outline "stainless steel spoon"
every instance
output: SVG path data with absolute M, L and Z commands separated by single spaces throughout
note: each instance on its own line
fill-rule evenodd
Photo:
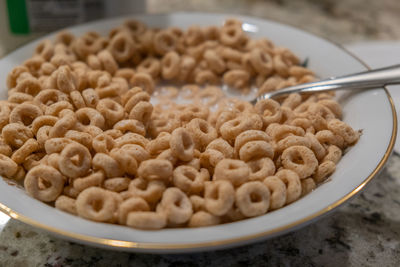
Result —
M 314 93 L 324 91 L 328 91 L 346 89 L 344 90 L 361 89 L 369 89 L 378 88 L 387 85 L 400 84 L 400 65 L 391 66 L 382 68 L 338 77 L 333 77 L 319 81 L 292 86 L 288 87 L 284 89 L 267 93 L 259 96 L 256 99 L 249 101 L 254 104 L 263 99 L 268 99 L 292 93 Z

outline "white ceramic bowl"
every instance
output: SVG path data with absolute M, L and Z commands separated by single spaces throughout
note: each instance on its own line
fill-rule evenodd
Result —
M 8 185 L 4 180 L 0 178 L 0 209 L 16 219 L 46 230 L 63 238 L 82 243 L 102 247 L 141 252 L 182 252 L 207 250 L 243 244 L 271 237 L 293 230 L 313 221 L 337 207 L 359 192 L 382 168 L 392 150 L 396 133 L 396 114 L 389 94 L 384 88 L 349 94 L 338 94 L 339 100 L 343 106 L 344 120 L 356 129 L 364 129 L 360 141 L 344 155 L 330 181 L 321 185 L 313 192 L 290 205 L 262 216 L 233 223 L 194 229 L 168 229 L 157 231 L 143 231 L 121 226 L 93 222 L 60 211 L 28 196 L 23 189 Z M 265 20 L 247 17 L 238 17 L 245 23 L 244 28 L 252 38 L 267 37 L 278 45 L 289 48 L 302 59 L 309 58 L 309 67 L 320 77 L 335 76 L 367 70 L 364 64 L 337 45 L 308 33 L 292 27 Z M 176 26 L 185 28 L 191 25 L 221 25 L 229 15 L 194 13 L 178 13 L 166 15 L 152 15 L 134 16 L 152 27 L 161 27 Z M 12 68 L 30 57 L 40 39 L 14 51 L 0 61 L 0 71 L 1 97 L 6 99 L 6 75 Z M 93 22 L 68 29 L 77 35 L 93 30 L 105 35 L 112 28 L 122 23 L 126 17 Z M 54 34 L 44 37 L 54 39 Z

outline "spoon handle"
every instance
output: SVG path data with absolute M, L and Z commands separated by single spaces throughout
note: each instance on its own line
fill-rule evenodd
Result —
M 381 68 L 344 76 L 336 77 L 332 77 L 324 80 L 288 87 L 282 90 L 276 91 L 259 96 L 257 100 L 272 98 L 281 95 L 292 93 L 310 93 L 343 89 L 367 89 L 378 88 L 387 85 L 400 84 L 400 64 L 387 67 Z

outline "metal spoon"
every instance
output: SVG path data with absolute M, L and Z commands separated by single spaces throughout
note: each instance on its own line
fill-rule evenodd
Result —
M 284 89 L 263 94 L 250 101 L 253 105 L 254 104 L 263 99 L 268 99 L 287 94 L 294 93 L 314 93 L 324 91 L 340 90 L 341 89 L 345 90 L 360 89 L 369 89 L 378 88 L 387 85 L 400 84 L 400 65 L 391 66 L 382 68 L 338 77 L 333 77 L 320 81 L 291 86 Z

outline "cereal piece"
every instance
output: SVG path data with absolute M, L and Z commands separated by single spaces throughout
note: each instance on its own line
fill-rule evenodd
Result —
M 13 109 L 10 114 L 9 121 L 11 123 L 20 123 L 26 126 L 30 126 L 35 118 L 39 117 L 39 116 L 43 115 L 43 113 L 41 109 L 37 106 L 29 103 L 22 103 Z
M 87 108 L 82 108 L 76 111 L 76 115 L 77 121 L 80 126 L 80 127 L 85 126 L 91 125 L 92 126 L 96 126 L 100 128 L 100 129 L 104 129 L 105 127 L 105 120 L 101 113 L 95 109 L 85 107 Z
M 341 136 L 336 134 L 329 130 L 321 130 L 323 131 L 318 131 L 315 136 L 320 143 L 325 146 L 329 146 L 333 145 L 343 149 L 345 145 L 344 142 L 344 138 Z
M 221 180 L 217 181 L 207 182 L 206 181 L 205 186 L 204 198 L 205 202 L 204 204 L 207 211 L 216 216 L 221 216 L 226 214 L 232 207 L 235 201 L 235 192 L 234 188 L 231 183 L 225 180 Z
M 76 200 L 76 207 L 78 215 L 84 218 L 100 222 L 108 222 L 112 220 L 114 214 L 117 209 L 117 204 L 113 196 L 108 191 L 98 187 L 90 187 L 81 192 L 78 196 Z
M 359 132 L 353 130 L 349 125 L 344 122 L 337 119 L 333 119 L 328 121 L 328 129 L 332 131 L 333 133 L 342 137 L 346 143 L 346 144 L 351 145 L 358 141 L 359 137 Z
M 269 177 L 265 178 L 263 182 L 265 186 L 267 186 L 270 191 L 270 209 L 273 210 L 278 209 L 284 206 L 286 202 L 287 194 L 286 186 L 284 182 L 279 178 L 276 176 L 267 176 Z
M 125 114 L 124 108 L 119 104 L 117 102 L 110 99 L 101 99 L 98 103 L 96 107 L 97 110 L 101 113 L 105 120 L 107 124 L 108 125 L 112 126 L 116 123 L 124 118 Z
M 246 163 L 240 160 L 228 159 L 223 159 L 216 165 L 213 179 L 216 180 L 226 180 L 230 182 L 235 186 L 239 186 L 244 183 L 248 181 L 250 172 L 250 168 L 246 165 Z
M 155 203 L 161 199 L 162 195 L 166 188 L 165 184 L 161 181 L 156 180 L 148 181 L 144 179 L 139 177 L 132 180 L 129 185 L 129 191 L 128 191 L 132 196 L 136 196 L 142 198 L 148 202 L 149 203 Z
M 137 197 L 132 197 L 122 202 L 122 203 L 118 208 L 118 222 L 123 225 L 127 223 L 127 218 L 130 213 L 138 211 L 150 211 L 150 208 L 146 201 L 141 198 Z
M 162 30 L 155 34 L 153 42 L 155 51 L 159 54 L 162 55 L 166 54 L 167 52 L 172 51 L 175 49 L 177 40 L 176 39 L 175 35 L 171 32 L 167 30 Z
M 107 154 L 115 147 L 115 143 L 114 139 L 110 136 L 104 133 L 103 133 L 99 135 L 97 135 L 94 139 L 93 137 L 92 144 L 91 144 L 94 150 L 98 153 L 103 153 Z
M 121 147 L 127 144 L 136 144 L 142 146 L 142 147 L 146 147 L 146 145 L 149 141 L 144 137 L 141 135 L 134 133 L 127 133 L 121 136 L 116 139 L 115 138 L 116 147 Z
M 4 142 L 14 148 L 18 148 L 22 146 L 27 140 L 33 137 L 33 134 L 31 130 L 27 127 L 22 124 L 16 123 L 10 123 L 5 126 L 2 130 L 2 136 L 4 140 Z
M 164 55 L 164 56 L 161 63 L 162 65 L 162 77 L 167 80 L 170 80 L 175 78 L 179 75 L 180 69 L 179 70 L 180 64 L 180 58 L 179 54 L 174 51 L 171 51 Z
M 225 45 L 233 47 L 237 46 L 242 42 L 244 37 L 244 33 L 241 27 L 236 25 L 227 25 L 221 28 L 220 37 L 220 42 Z
M 235 69 L 237 70 L 230 70 L 224 73 L 223 78 L 223 82 L 230 87 L 242 89 L 248 86 L 250 75 L 247 71 L 239 69 Z
M 170 146 L 171 134 L 167 132 L 162 132 L 154 139 L 147 143 L 146 148 L 146 149 L 149 153 L 153 155 L 157 155 L 171 147 Z M 181 130 L 177 130 L 179 131 L 174 134 L 178 135 Z M 185 132 L 184 129 L 181 133 Z
M 103 153 L 96 153 L 92 161 L 93 169 L 97 170 L 101 170 L 105 172 L 107 178 L 117 177 L 121 176 L 123 174 L 123 170 L 120 167 L 118 163 L 115 159 L 108 155 Z
M 246 183 L 242 185 L 236 190 L 235 195 L 235 204 L 239 209 L 241 213 L 247 217 L 252 217 L 261 215 L 267 212 L 269 208 L 270 202 L 270 192 L 267 186 L 262 183 L 263 182 L 257 181 L 252 181 Z
M 220 74 L 224 72 L 226 68 L 225 62 L 224 61 L 218 54 L 218 53 L 214 50 L 209 49 L 205 51 L 204 56 L 204 57 L 207 62 L 209 68 L 217 74 Z
M 138 173 L 139 177 L 142 177 L 150 181 L 153 180 L 169 181 L 170 180 L 172 176 L 173 168 L 172 164 L 168 161 L 167 160 L 155 159 L 152 159 L 141 162 L 138 169 Z
M 265 179 L 265 178 L 274 174 L 275 172 L 275 167 L 274 163 L 271 158 L 266 157 L 249 161 L 245 162 L 249 167 L 250 171 L 249 178 L 250 181 L 254 181 L 258 180 L 261 181 Z
M 250 52 L 250 61 L 255 70 L 259 73 L 265 75 L 269 75 L 273 70 L 273 64 L 271 56 L 267 53 L 258 48 L 254 49 Z
M 205 211 L 197 211 L 197 212 L 193 214 L 189 221 L 188 226 L 191 227 L 202 227 L 216 225 L 220 223 L 220 219 L 219 217 Z
M 56 199 L 55 204 L 55 208 L 67 212 L 71 214 L 77 215 L 76 206 L 76 200 L 67 196 L 63 195 L 61 195 Z
M 126 224 L 129 226 L 136 228 L 149 230 L 153 230 L 160 229 L 165 227 L 167 223 L 167 218 L 165 214 L 163 213 L 147 211 L 138 211 L 136 212 L 132 212 L 128 215 Z
M 189 198 L 192 204 L 193 210 L 195 212 L 202 210 L 205 210 L 205 201 L 203 197 L 196 195 L 191 195 Z
M 61 137 L 65 135 L 67 131 L 73 128 L 77 122 L 77 118 L 75 114 L 73 112 L 69 114 L 64 116 L 54 124 L 49 133 L 49 137 L 52 138 Z
M 17 173 L 18 169 L 18 165 L 12 159 L 5 155 L 1 154 L 0 155 L 0 175 L 7 177 L 11 177 L 15 175 Z
M 24 182 L 24 186 L 28 194 L 41 201 L 46 202 L 50 202 L 56 200 L 58 196 L 62 193 L 64 185 L 64 179 L 59 171 L 49 166 L 44 165 L 40 165 L 31 169 L 26 175 Z
M 162 207 L 163 212 L 165 212 L 168 221 L 172 223 L 176 223 L 178 224 L 187 222 L 189 220 L 193 213 L 192 205 L 189 199 L 186 194 L 179 189 L 175 187 L 170 187 L 164 191 L 160 204 Z
M 327 152 L 326 155 L 323 159 L 322 162 L 329 161 L 331 161 L 335 163 L 336 164 L 338 163 L 342 156 L 342 150 L 336 146 L 335 145 L 331 145 L 327 148 Z
M 298 199 L 301 195 L 301 184 L 298 174 L 290 170 L 284 169 L 279 170 L 275 175 L 285 183 L 286 187 L 286 204 L 289 204 L 293 202 Z
M 103 184 L 103 187 L 108 190 L 116 192 L 120 192 L 128 189 L 131 179 L 126 177 L 116 177 L 114 178 L 106 179 Z
M 102 171 L 99 171 L 92 173 L 84 177 L 76 178 L 73 181 L 73 187 L 80 192 L 90 187 L 92 187 L 101 186 L 105 178 L 105 176 L 103 172 Z
M 318 165 L 318 161 L 315 156 L 313 152 L 308 148 L 304 146 L 291 146 L 283 151 L 281 158 L 282 160 L 282 165 L 286 168 L 291 170 L 295 172 L 299 175 L 300 179 L 303 179 L 312 175 L 316 169 Z
M 189 161 L 193 159 L 194 149 L 195 145 L 192 136 L 189 131 L 181 127 L 182 128 L 178 128 L 173 131 L 170 138 L 169 145 L 171 149 L 172 155 L 173 155 L 179 159 L 185 161 Z
M 336 168 L 336 164 L 333 162 L 329 160 L 326 160 L 319 165 L 314 175 L 313 176 L 314 181 L 317 183 L 321 183 L 327 179 L 335 170 Z
M 201 193 L 204 188 L 204 183 L 210 179 L 209 174 L 207 170 L 203 168 L 199 171 L 195 168 L 191 166 L 182 165 L 174 169 L 173 174 L 173 184 L 184 192 L 188 194 L 192 194 Z
M 20 164 L 25 161 L 26 158 L 34 152 L 38 150 L 39 150 L 39 145 L 37 141 L 35 139 L 31 138 L 32 139 L 29 139 L 17 150 L 12 154 L 11 159 L 18 164 Z
M 125 62 L 129 60 L 135 51 L 135 49 L 134 44 L 132 39 L 127 32 L 122 31 L 113 36 L 109 43 L 108 48 L 108 50 L 112 55 L 118 62 Z
M 301 182 L 302 192 L 301 197 L 302 197 L 308 194 L 313 191 L 316 187 L 315 180 L 314 182 L 313 178 L 305 178 L 307 179 L 302 179 Z
M 195 146 L 196 144 L 196 149 L 198 149 L 201 151 L 212 141 L 218 138 L 217 132 L 214 127 L 211 126 L 208 122 L 204 120 L 199 118 L 196 118 L 192 120 L 186 125 L 186 127 L 193 139 Z
M 88 149 L 84 146 L 80 144 L 76 143 L 72 143 L 65 146 L 60 155 L 59 167 L 61 172 L 66 176 L 73 178 L 82 176 L 86 174 L 91 166 L 91 162 L 92 158 L 90 153 Z
M 280 108 L 280 104 L 277 102 L 271 99 L 264 99 L 262 100 L 257 102 L 255 106 L 256 112 L 262 116 L 263 123 L 263 127 L 266 128 L 272 123 L 275 123 L 280 121 L 282 117 L 282 112 Z
M 251 114 L 244 114 L 240 115 L 234 119 L 230 120 L 226 122 L 220 127 L 220 131 L 222 136 L 225 140 L 233 140 L 241 133 L 248 130 L 261 130 L 263 122 L 262 121 L 259 115 L 250 113 Z

